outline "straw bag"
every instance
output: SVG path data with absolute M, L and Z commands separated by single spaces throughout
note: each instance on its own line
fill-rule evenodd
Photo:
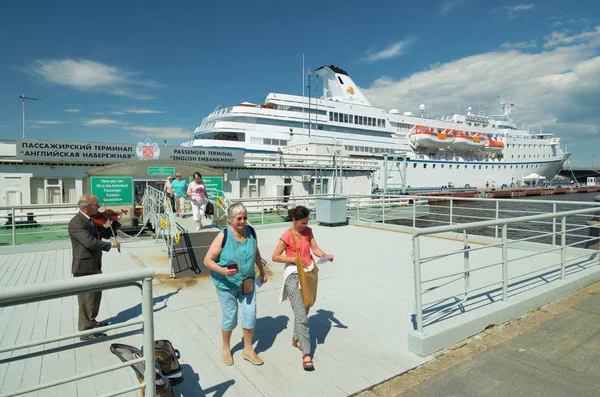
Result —
M 310 308 L 315 304 L 317 296 L 318 280 L 318 274 L 319 270 L 311 254 L 312 260 L 315 268 L 310 272 L 305 272 L 300 255 L 299 249 L 294 231 L 290 228 L 290 232 L 296 248 L 296 255 L 295 259 L 300 287 L 303 297 L 305 307 Z

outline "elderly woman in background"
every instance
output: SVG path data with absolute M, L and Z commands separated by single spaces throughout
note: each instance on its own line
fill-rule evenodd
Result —
M 201 174 L 198 172 L 193 173 L 194 181 L 190 183 L 187 189 L 187 194 L 191 199 L 193 219 L 196 223 L 196 231 L 200 230 L 202 226 L 201 220 L 205 215 L 205 205 L 208 200 L 208 196 L 205 185 L 201 178 Z
M 325 258 L 329 261 L 334 261 L 334 255 L 326 254 L 319 247 L 315 239 L 311 228 L 308 226 L 310 210 L 302 205 L 288 210 L 289 217 L 293 222 L 293 226 L 282 235 L 272 256 L 272 261 L 286 264 L 284 271 L 281 301 L 282 303 L 288 296 L 294 315 L 294 327 L 292 345 L 301 350 L 303 361 L 303 368 L 308 371 L 313 371 L 314 367 L 311 356 L 311 348 L 308 321 L 309 308 L 305 307 L 302 293 L 300 289 L 296 262 L 296 253 L 298 252 L 304 268 L 310 268 L 312 261 L 311 250 L 316 256 Z
M 187 186 L 187 183 L 185 179 L 183 179 L 181 173 L 177 172 L 175 176 L 175 180 L 171 182 L 171 188 L 175 197 L 175 203 L 177 217 L 178 216 L 184 217 L 185 211 L 185 202 Z
M 243 353 L 243 358 L 255 365 L 262 365 L 263 362 L 253 349 L 252 344 L 253 335 L 256 322 L 256 295 L 254 286 L 255 270 L 254 265 L 258 267 L 259 277 L 263 283 L 267 281 L 254 229 L 247 224 L 247 211 L 243 204 L 235 203 L 228 208 L 228 220 L 230 225 L 222 230 L 212 242 L 204 259 L 204 263 L 209 270 L 222 308 L 222 358 L 225 365 L 229 366 L 233 364 L 230 343 L 232 332 L 236 326 L 239 308 L 243 331 L 244 346 Z

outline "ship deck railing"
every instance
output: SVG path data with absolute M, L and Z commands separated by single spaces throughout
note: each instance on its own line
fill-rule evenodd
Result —
M 108 331 L 142 325 L 138 330 L 130 330 L 114 334 L 109 338 L 114 339 L 126 335 L 143 333 L 143 357 L 83 373 L 78 373 L 68 377 L 9 391 L 2 393 L 0 397 L 11 397 L 40 391 L 89 378 L 143 362 L 145 367 L 144 379 L 150 382 L 142 381 L 138 384 L 114 392 L 108 395 L 114 396 L 137 390 L 144 390 L 146 396 L 156 396 L 156 389 L 154 371 L 154 334 L 152 280 L 154 276 L 154 269 L 146 268 L 105 274 L 101 274 L 62 280 L 56 280 L 4 288 L 0 293 L 0 308 L 16 307 L 16 310 L 24 310 L 21 305 L 47 301 L 89 292 L 135 286 L 141 290 L 141 307 L 142 317 L 93 329 L 58 335 L 42 340 L 36 340 L 0 347 L 0 354 L 5 355 L 13 351 L 11 356 L 1 358 L 0 363 L 10 363 L 35 357 L 43 357 L 50 354 L 81 348 L 92 342 L 83 342 L 66 345 L 59 342 Z M 45 323 L 43 329 L 45 335 Z M 37 333 L 33 332 L 34 338 Z
M 250 167 L 269 168 L 273 167 L 278 168 L 306 168 L 310 169 L 321 168 L 340 168 L 346 170 L 354 170 L 358 169 L 363 170 L 378 170 L 379 166 L 378 161 L 374 159 L 357 159 L 339 154 L 324 155 L 304 153 L 284 153 L 271 154 L 259 153 L 245 153 L 245 166 Z

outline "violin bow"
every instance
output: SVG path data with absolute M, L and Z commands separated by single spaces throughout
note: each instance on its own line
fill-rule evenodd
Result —
M 112 226 L 112 220 L 109 226 L 112 233 L 113 237 L 115 241 L 118 241 L 114 230 Z M 104 211 L 106 212 L 107 209 L 104 201 L 103 199 Z M 120 246 L 117 248 L 119 253 L 121 253 L 121 251 Z

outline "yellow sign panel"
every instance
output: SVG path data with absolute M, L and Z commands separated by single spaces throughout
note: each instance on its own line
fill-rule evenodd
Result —
M 169 221 L 165 219 L 161 219 L 163 220 L 160 220 L 160 224 L 159 226 L 164 229 L 168 228 L 169 224 Z

